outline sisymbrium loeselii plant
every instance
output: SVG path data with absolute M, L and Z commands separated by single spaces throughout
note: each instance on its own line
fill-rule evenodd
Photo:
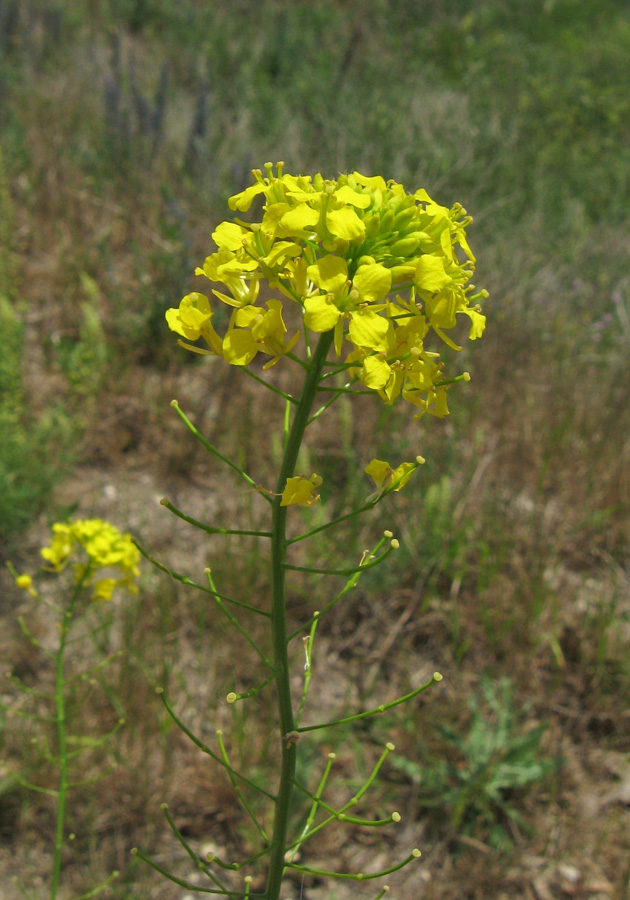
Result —
M 73 767 L 80 757 L 105 747 L 124 724 L 124 719 L 117 719 L 110 731 L 100 736 L 76 733 L 75 715 L 92 695 L 97 676 L 119 653 L 97 660 L 91 668 L 78 671 L 68 661 L 68 651 L 71 644 L 85 641 L 86 630 L 79 630 L 82 622 L 90 635 L 90 618 L 97 608 L 110 601 L 115 591 L 137 594 L 140 554 L 128 534 L 124 534 L 106 521 L 91 519 L 54 523 L 51 544 L 41 550 L 46 570 L 61 576 L 66 570 L 71 569 L 70 585 L 63 584 L 61 592 L 66 597 L 60 604 L 39 594 L 30 575 L 18 573 L 9 565 L 18 587 L 52 611 L 57 618 L 58 635 L 52 648 L 37 638 L 22 618 L 18 619 L 23 633 L 32 646 L 51 661 L 54 672 L 54 682 L 51 692 L 38 691 L 11 673 L 7 677 L 28 703 L 7 707 L 10 713 L 39 724 L 41 732 L 32 741 L 37 744 L 42 759 L 57 771 L 56 787 L 52 788 L 34 782 L 31 776 L 13 772 L 14 779 L 26 788 L 52 796 L 55 802 L 55 833 L 49 898 L 56 900 L 60 890 L 63 852 L 75 834 L 68 834 L 65 825 L 69 795 L 97 779 L 100 775 L 85 780 L 73 778 Z M 94 896 L 119 875 L 115 873 L 76 900 Z
M 343 396 L 369 394 L 378 402 L 409 404 L 414 417 L 448 415 L 448 395 L 454 384 L 470 380 L 466 372 L 448 373 L 439 349 L 461 349 L 449 334 L 463 318 L 471 341 L 481 337 L 486 322 L 477 302 L 488 295 L 471 284 L 475 261 L 465 235 L 471 219 L 459 203 L 449 209 L 438 204 L 422 189 L 409 194 L 401 184 L 356 172 L 334 179 L 286 174 L 282 163 L 254 171 L 254 183 L 228 201 L 231 209 L 243 214 L 262 199 L 261 220 L 249 222 L 239 217 L 221 223 L 212 235 L 217 248 L 195 272 L 210 281 L 215 299 L 232 311 L 223 335 L 213 325 L 213 308 L 207 295 L 193 291 L 165 315 L 186 350 L 220 357 L 283 399 L 286 409 L 278 424 L 283 450 L 275 490 L 262 488 L 254 478 L 202 436 L 176 402 L 172 403 L 183 422 L 209 452 L 230 467 L 269 503 L 269 530 L 257 532 L 220 528 L 194 520 L 167 500 L 161 501 L 173 513 L 208 534 L 256 534 L 268 542 L 272 576 L 270 600 L 259 607 L 230 596 L 206 568 L 204 585 L 156 563 L 173 577 L 210 595 L 256 653 L 263 669 L 259 685 L 245 694 L 229 693 L 228 704 L 254 696 L 273 684 L 277 699 L 276 782 L 271 790 L 231 766 L 220 731 L 215 750 L 192 733 L 159 688 L 166 710 L 194 743 L 227 771 L 239 799 L 257 830 L 260 847 L 250 858 L 230 862 L 211 856 L 202 860 L 185 839 L 165 806 L 167 820 L 195 867 L 209 879 L 205 889 L 164 870 L 141 851 L 133 851 L 172 880 L 192 891 L 278 900 L 287 872 L 360 881 L 385 877 L 419 858 L 418 848 L 378 872 L 329 872 L 297 861 L 309 839 L 333 822 L 385 828 L 401 820 L 397 811 L 382 820 L 349 812 L 360 803 L 394 745 L 387 744 L 365 784 L 339 809 L 324 798 L 335 755 L 330 753 L 316 787 L 307 788 L 296 775 L 296 760 L 307 734 L 372 717 L 411 700 L 443 677 L 437 672 L 427 683 L 383 705 L 330 721 L 301 724 L 310 681 L 314 638 L 318 622 L 371 569 L 382 564 L 399 545 L 390 530 L 359 560 L 327 569 L 299 566 L 291 559 L 293 548 L 325 529 L 331 529 L 374 508 L 391 492 L 401 490 L 424 460 L 420 456 L 403 462 L 372 459 L 365 470 L 375 488 L 362 505 L 292 537 L 286 529 L 290 506 L 313 507 L 319 500 L 320 475 L 296 471 L 300 449 L 310 426 Z M 343 578 L 345 585 L 292 633 L 287 626 L 287 576 L 294 570 Z M 300 635 L 306 644 L 306 663 L 301 696 L 292 696 L 289 645 Z M 281 361 L 295 368 L 300 388 L 288 394 L 265 378 L 265 372 Z M 250 613 L 265 618 L 269 627 L 268 647 L 260 647 L 242 623 Z M 268 802 L 273 813 L 262 822 L 248 799 L 253 792 Z M 307 805 L 303 822 L 296 827 L 288 811 L 297 797 Z M 252 891 L 253 871 L 264 873 L 264 892 Z M 264 361 L 260 375 L 246 368 L 260 356 Z M 288 332 L 285 317 L 300 324 L 293 335 Z M 298 313 L 289 316 L 287 304 Z

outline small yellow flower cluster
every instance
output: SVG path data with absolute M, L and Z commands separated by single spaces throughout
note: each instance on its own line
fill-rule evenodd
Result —
M 76 553 L 81 560 L 73 565 L 75 583 L 82 582 L 84 587 L 92 587 L 92 599 L 99 601 L 109 601 L 115 588 L 123 588 L 132 593 L 137 593 L 135 580 L 139 574 L 138 566 L 140 555 L 128 534 L 124 534 L 109 523 L 98 519 L 70 521 L 66 523 L 56 523 L 52 526 L 53 536 L 50 546 L 44 547 L 41 552 L 42 557 L 49 563 L 51 571 L 61 572 Z M 95 577 L 103 570 L 113 570 L 107 577 Z
M 261 280 L 301 307 L 305 329 L 319 333 L 333 331 L 336 355 L 341 357 L 345 344 L 350 345 L 345 360 L 352 376 L 390 405 L 399 395 L 419 409 L 417 418 L 427 412 L 441 417 L 447 414 L 446 387 L 453 379 L 445 380 L 439 353 L 425 349 L 425 340 L 431 331 L 452 349 L 461 349 L 445 332 L 456 327 L 458 314 L 470 319 L 469 339 L 478 339 L 484 331 L 485 319 L 476 303 L 487 291 L 471 292 L 475 259 L 466 240 L 466 229 L 472 220 L 458 203 L 451 210 L 434 202 L 424 189 L 409 195 L 400 183 L 354 173 L 333 179 L 285 174 L 279 162 L 275 176 L 271 164 L 266 164 L 266 177 L 255 169 L 255 183 L 229 200 L 231 209 L 244 213 L 259 194 L 264 198 L 262 221 L 250 223 L 238 219 L 220 224 L 212 235 L 218 249 L 195 272 L 225 286 L 227 293 L 212 289 L 214 296 L 233 309 L 226 335 L 221 339 L 211 324 L 212 310 L 207 296 L 196 291 L 183 298 L 178 309 L 169 309 L 165 315 L 170 328 L 188 341 L 205 340 L 209 351 L 180 342 L 193 351 L 221 355 L 230 365 L 247 366 L 260 351 L 269 357 L 265 368 L 273 365 L 299 342 L 299 332 L 287 341 L 282 302 L 278 299 L 267 300 L 264 307 L 256 305 Z

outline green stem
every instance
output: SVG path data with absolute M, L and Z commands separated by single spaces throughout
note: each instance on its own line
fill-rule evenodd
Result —
M 236 535 L 262 537 L 271 537 L 271 533 L 252 530 L 229 529 L 219 528 L 205 524 L 198 520 L 184 513 L 176 507 L 166 498 L 162 498 L 159 503 L 166 508 L 179 518 L 195 527 L 212 535 L 216 534 L 225 535 Z
M 68 756 L 66 726 L 64 662 L 64 652 L 74 613 L 75 606 L 84 583 L 89 575 L 87 569 L 73 590 L 68 606 L 64 612 L 61 624 L 59 644 L 55 657 L 55 714 L 58 742 L 59 778 L 57 793 L 57 802 L 55 836 L 50 898 L 55 900 L 59 886 L 62 856 L 64 844 L 64 825 L 67 793 L 69 788 Z
M 296 731 L 300 733 L 357 721 L 361 719 L 384 713 L 390 709 L 407 702 L 426 690 L 434 684 L 442 680 L 441 673 L 434 673 L 433 677 L 427 682 L 418 688 L 397 699 L 386 704 L 382 704 L 370 710 L 357 714 L 332 721 L 308 726 L 296 727 Z
M 267 835 L 264 830 L 251 807 L 248 803 L 240 787 L 236 778 L 232 773 L 230 764 L 222 737 L 222 731 L 218 729 L 216 733 L 221 753 L 231 782 L 234 790 L 238 797 L 241 804 L 249 816 L 266 845 L 269 843 Z M 266 847 L 264 852 L 268 852 Z
M 235 471 L 248 485 L 259 493 L 268 503 L 272 500 L 264 493 L 260 491 L 253 479 L 230 459 L 224 455 L 199 432 L 184 412 L 180 408 L 177 400 L 172 400 L 171 405 L 190 431 L 206 450 Z
M 247 892 L 229 890 L 229 891 L 212 888 L 204 888 L 195 883 L 176 876 L 154 862 L 152 859 L 136 848 L 132 848 L 131 852 L 132 856 L 139 858 L 153 869 L 175 884 L 188 890 L 197 893 L 226 896 L 230 898 L 241 897 L 245 897 L 260 898 L 260 900 L 266 900 L 265 895 L 259 893 L 251 894 Z
M 276 685 L 281 743 L 280 781 L 277 796 L 266 895 L 267 900 L 278 900 L 285 866 L 284 857 L 290 804 L 296 765 L 297 746 L 286 736 L 295 730 L 291 696 L 287 645 L 285 572 L 287 547 L 286 528 L 287 507 L 281 506 L 281 496 L 288 478 L 293 476 L 299 452 L 326 359 L 333 339 L 333 331 L 321 335 L 308 367 L 299 401 L 286 444 L 272 509 L 272 617 L 273 663 L 277 668 Z
M 176 825 L 168 810 L 168 805 L 164 802 L 161 807 L 169 826 L 177 839 L 197 869 L 201 871 L 222 891 L 233 899 L 234 895 L 229 893 L 225 886 L 210 870 L 192 849 L 179 830 Z
M 394 548 L 390 546 L 379 556 L 355 567 L 344 569 L 332 569 L 298 566 L 284 564 L 287 570 L 307 572 L 312 574 L 316 574 L 336 576 L 347 576 L 370 569 L 378 565 L 391 554 Z
M 287 866 L 296 871 L 323 877 L 333 878 L 356 881 L 370 880 L 382 877 L 397 871 L 403 868 L 415 859 L 419 859 L 422 854 L 416 849 L 402 861 L 388 868 L 369 874 L 359 873 L 355 874 L 331 872 L 298 865 L 291 863 Z
M 245 639 L 259 656 L 268 668 L 273 671 L 274 667 L 257 645 L 247 630 L 243 628 L 235 617 L 226 607 L 221 597 L 216 590 L 214 582 L 211 574 L 211 570 L 208 567 L 205 571 L 209 586 L 220 610 Z
M 276 800 L 275 796 L 246 777 L 225 763 L 224 760 L 194 734 L 175 713 L 169 702 L 165 699 L 163 688 L 157 687 L 156 692 L 169 715 L 182 732 L 187 735 L 192 742 L 204 753 L 208 755 L 223 767 L 229 770 L 230 773 L 272 801 Z
M 324 524 L 289 540 L 288 543 L 292 544 L 309 538 L 313 535 L 329 528 L 334 527 L 338 524 L 351 518 L 373 509 L 378 501 L 370 501 L 362 506 L 348 513 L 338 517 Z
M 333 811 L 331 815 L 309 830 L 308 834 L 302 836 L 296 841 L 289 845 L 286 849 L 291 850 L 298 846 L 324 828 L 333 821 L 338 820 L 349 809 L 357 804 L 367 791 L 374 781 L 383 763 L 387 757 L 394 749 L 394 744 L 388 743 L 374 767 L 370 775 L 364 784 L 350 800 L 338 811 Z M 298 783 L 294 782 L 297 787 L 313 799 L 315 798 Z M 328 808 L 320 799 L 319 804 L 324 808 Z
M 321 796 L 329 776 L 335 756 L 335 753 L 329 753 L 327 763 L 324 772 L 317 788 L 316 794 L 312 796 L 312 805 L 307 819 L 300 836 L 293 846 L 293 852 L 288 856 L 287 863 L 292 863 L 301 845 L 306 838 L 314 823 L 316 816 L 321 804 Z
M 142 556 L 152 563 L 155 567 L 164 572 L 174 579 L 187 586 L 191 586 L 215 597 L 219 597 L 226 602 L 248 610 L 258 615 L 270 618 L 271 614 L 267 611 L 258 609 L 242 601 L 237 600 L 218 593 L 209 588 L 195 582 L 188 577 L 174 571 L 151 556 L 148 552 L 136 539 L 132 539 L 132 543 L 136 546 Z

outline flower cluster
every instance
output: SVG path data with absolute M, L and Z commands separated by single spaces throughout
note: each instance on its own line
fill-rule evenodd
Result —
M 50 546 L 44 547 L 40 553 L 52 571 L 61 572 L 77 553 L 80 560 L 73 565 L 75 583 L 92 588 L 92 599 L 100 601 L 109 601 L 115 588 L 123 588 L 133 593 L 137 592 L 135 580 L 139 574 L 139 552 L 128 534 L 123 534 L 110 523 L 96 519 L 56 523 L 52 526 L 53 536 Z
M 239 218 L 221 223 L 212 235 L 218 249 L 195 271 L 226 290 L 211 289 L 214 296 L 233 310 L 226 333 L 221 338 L 212 325 L 212 310 L 207 295 L 195 292 L 185 296 L 178 307 L 165 313 L 170 328 L 188 341 L 205 340 L 208 350 L 180 342 L 191 350 L 219 355 L 232 365 L 247 366 L 260 352 L 268 357 L 265 369 L 293 351 L 301 332 L 288 338 L 280 298 L 257 305 L 261 281 L 301 308 L 304 334 L 334 332 L 334 349 L 353 379 L 391 404 L 400 396 L 418 409 L 417 418 L 427 412 L 441 417 L 447 414 L 446 390 L 448 385 L 467 376 L 445 377 L 439 352 L 424 347 L 431 332 L 455 351 L 461 349 L 446 332 L 454 328 L 461 314 L 469 319 L 469 339 L 481 338 L 486 322 L 476 302 L 488 293 L 470 284 L 475 260 L 466 239 L 466 229 L 472 220 L 458 203 L 450 209 L 436 204 L 424 189 L 409 195 L 400 183 L 354 173 L 333 179 L 285 174 L 280 162 L 275 175 L 271 163 L 266 165 L 266 177 L 255 169 L 255 183 L 229 200 L 231 209 L 246 212 L 259 194 L 264 198 L 262 221 L 248 223 Z

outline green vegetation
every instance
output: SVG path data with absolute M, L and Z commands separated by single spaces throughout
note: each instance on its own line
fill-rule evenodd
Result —
M 72 426 L 70 421 L 60 409 L 50 409 L 37 416 L 29 409 L 24 382 L 24 336 L 23 311 L 18 302 L 18 261 L 16 252 L 13 208 L 4 170 L 0 145 L 0 333 L 3 339 L 0 360 L 0 504 L 0 557 L 7 552 L 10 542 L 18 537 L 49 500 L 52 487 L 68 465 L 68 446 Z
M 541 724 L 524 731 L 522 725 L 528 711 L 516 709 L 513 688 L 508 678 L 503 677 L 495 684 L 488 676 L 481 683 L 481 691 L 470 696 L 468 706 L 471 718 L 467 733 L 461 734 L 441 725 L 437 725 L 437 733 L 443 740 L 442 747 L 435 741 L 430 749 L 420 747 L 420 763 L 396 757 L 393 765 L 418 784 L 420 806 L 433 810 L 438 821 L 446 819 L 453 834 L 480 835 L 498 849 L 509 849 L 513 846 L 507 826 L 524 826 L 527 832 L 529 827 L 518 810 L 518 800 L 530 786 L 546 779 L 557 767 L 557 762 L 543 755 L 540 745 L 546 726 Z
M 95 472 L 154 471 L 155 491 L 184 493 L 175 504 L 191 514 L 260 525 L 253 495 L 239 494 L 185 440 L 167 404 L 176 395 L 199 429 L 264 483 L 280 451 L 255 427 L 262 408 L 255 384 L 243 391 L 211 361 L 181 357 L 163 315 L 197 284 L 189 276 L 213 249 L 209 234 L 228 214 L 224 198 L 244 187 L 250 167 L 285 159 L 287 171 L 381 173 L 409 186 L 422 186 L 446 206 L 459 199 L 470 212 L 479 283 L 490 290 L 484 352 L 463 351 L 474 382 L 449 419 L 430 430 L 368 402 L 353 411 L 343 406 L 304 466 L 324 475 L 323 496 L 340 514 L 370 489 L 357 477 L 343 497 L 330 491 L 367 462 L 381 435 L 397 435 L 400 461 L 421 453 L 428 462 L 392 505 L 391 529 L 402 535 L 396 570 L 379 569 L 317 632 L 324 660 L 321 704 L 336 718 L 355 705 L 325 686 L 339 654 L 357 672 L 353 690 L 366 709 L 404 693 L 419 671 L 443 671 L 446 694 L 400 720 L 393 738 L 401 754 L 415 760 L 419 745 L 446 756 L 415 774 L 390 766 L 393 791 L 402 776 L 408 827 L 430 820 L 430 834 L 469 861 L 463 867 L 488 896 L 514 876 L 492 863 L 493 827 L 512 838 L 511 873 L 524 856 L 585 860 L 621 892 L 629 846 L 626 813 L 608 806 L 583 830 L 580 794 L 596 793 L 629 747 L 630 668 L 627 651 L 630 482 L 630 279 L 630 103 L 626 73 L 630 49 L 630 13 L 625 0 L 538 0 L 521 6 L 496 0 L 309 2 L 211 3 L 159 0 L 87 3 L 0 0 L 0 393 L 0 546 L 19 568 L 33 542 L 28 527 L 49 504 L 72 456 Z M 209 607 L 182 585 L 147 580 L 141 599 L 127 602 L 103 652 L 124 649 L 108 697 L 130 724 L 116 739 L 122 773 L 95 789 L 90 807 L 72 812 L 82 828 L 64 882 L 84 891 L 120 868 L 122 878 L 103 895 L 119 900 L 158 895 L 151 875 L 127 857 L 131 846 L 153 847 L 180 860 L 155 807 L 165 795 L 189 839 L 247 855 L 250 826 L 233 811 L 228 777 L 212 781 L 194 753 L 181 747 L 151 693 L 159 683 L 184 705 L 254 687 L 256 678 Z M 17 854 L 52 817 L 46 800 L 0 795 L 1 834 Z M 240 576 L 242 595 L 266 593 L 269 573 L 254 540 L 230 547 L 212 571 Z M 234 709 L 223 722 L 191 721 L 196 733 L 222 726 L 235 768 L 261 767 L 263 760 Z M 138 513 L 133 498 L 154 496 L 134 479 L 115 516 L 124 529 L 131 510 L 152 552 L 171 549 L 171 536 L 152 536 L 154 510 Z M 456 863 L 437 867 L 429 859 L 426 897 L 467 896 Z M 492 756 L 501 710 L 467 709 L 483 671 L 497 682 L 489 691 L 509 719 Z M 292 585 L 296 624 L 312 606 L 317 579 L 306 575 Z M 9 647 L 8 667 L 34 687 L 46 676 L 43 668 Z M 367 774 L 376 760 L 372 725 L 354 755 Z M 14 764 L 23 750 L 8 718 L 2 750 Z M 349 537 L 358 555 L 375 540 L 368 524 Z M 427 812 L 419 785 L 431 783 L 431 802 L 444 802 L 446 817 Z M 525 781 L 502 779 L 511 753 L 525 769 Z M 548 756 L 561 761 L 555 785 L 542 778 Z M 477 760 L 493 760 L 479 789 L 472 790 Z M 324 564 L 336 549 L 324 532 L 317 547 Z M 70 501 L 89 513 L 95 498 L 78 492 Z M 172 538 L 185 570 L 188 548 Z M 25 885 L 37 878 L 22 855 Z M 525 866 L 517 890 L 531 890 Z M 454 831 L 476 843 L 452 845 Z M 223 812 L 204 819 L 198 805 Z M 315 743 L 311 776 L 320 769 Z

